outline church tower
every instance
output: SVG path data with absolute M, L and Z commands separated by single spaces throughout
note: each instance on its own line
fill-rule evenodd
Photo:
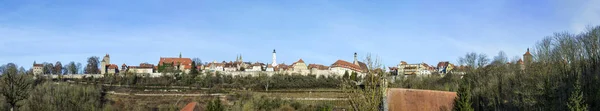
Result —
M 528 47 L 527 51 L 523 56 L 523 60 L 525 65 L 530 65 L 528 64 L 532 63 L 532 56 Z
M 354 54 L 354 59 L 353 64 L 358 65 L 359 65 L 356 51 Z
M 101 67 L 100 70 L 101 68 L 100 72 L 101 74 L 105 74 L 107 70 L 106 64 L 107 65 L 111 64 L 110 63 L 110 58 L 108 54 L 106 54 L 102 60 L 100 66 Z
M 273 67 L 277 66 L 276 57 L 276 53 L 275 48 L 272 53 L 272 65 Z

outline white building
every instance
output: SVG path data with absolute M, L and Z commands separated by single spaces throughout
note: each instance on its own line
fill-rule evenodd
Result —
M 222 63 L 217 63 L 216 61 L 212 63 L 210 63 L 205 67 L 209 67 L 207 69 L 210 71 L 222 71 L 226 70 L 224 68 L 224 64 Z M 228 70 L 232 70 L 235 71 L 235 68 L 231 69 L 228 68 Z
M 429 67 L 426 63 L 408 64 L 404 61 L 400 61 L 402 62 L 398 65 L 398 71 L 399 75 L 418 75 L 416 76 L 430 75 L 431 73 L 431 71 L 429 71 Z
M 339 76 L 343 76 L 343 74 L 347 71 L 350 73 L 355 72 L 359 74 L 359 76 L 364 76 L 367 71 L 369 70 L 365 63 L 358 61 L 357 53 L 354 53 L 354 59 L 353 63 L 348 62 L 343 60 L 338 60 L 334 63 L 332 64 L 330 69 L 332 72 L 333 73 L 338 75 Z
M 142 63 L 138 66 L 129 66 L 128 65 L 127 70 L 129 73 L 142 74 L 148 74 L 153 73 L 154 65 L 152 64 Z
M 43 74 L 43 68 L 44 64 L 36 64 L 34 61 L 33 68 L 32 70 L 34 75 L 38 75 Z

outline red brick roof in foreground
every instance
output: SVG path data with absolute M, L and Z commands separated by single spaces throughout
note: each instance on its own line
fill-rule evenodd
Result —
M 429 90 L 408 89 L 398 88 L 389 88 L 387 94 L 387 104 L 390 111 L 445 111 L 452 110 L 454 102 L 454 100 L 457 96 L 456 92 L 439 91 Z
M 198 103 L 196 102 L 193 102 L 189 103 L 184 107 L 179 111 L 200 111 L 199 106 L 198 108 Z

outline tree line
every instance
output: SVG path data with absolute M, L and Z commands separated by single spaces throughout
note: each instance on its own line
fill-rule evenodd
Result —
M 470 66 L 466 71 L 467 73 L 460 82 L 458 93 L 459 98 L 464 99 L 457 99 L 455 105 L 457 110 L 531 110 L 560 111 L 569 110 L 573 111 L 600 110 L 600 75 L 600 26 L 588 28 L 587 31 L 577 34 L 565 32 L 559 33 L 546 37 L 537 43 L 532 53 L 533 57 L 531 61 L 525 61 L 521 65 L 515 58 L 506 65 L 506 57 L 500 54 L 491 61 L 483 54 L 469 53 L 458 61 L 472 61 L 464 63 Z

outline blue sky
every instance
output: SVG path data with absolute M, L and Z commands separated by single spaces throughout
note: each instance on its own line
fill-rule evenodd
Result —
M 36 0 L 2 0 L 0 4 L 0 63 L 4 64 L 12 62 L 29 69 L 33 62 L 62 62 L 75 61 L 84 64 L 87 57 L 94 56 L 102 57 L 107 53 L 111 55 L 111 62 L 117 64 L 138 64 L 142 62 L 157 63 L 160 57 L 177 57 L 181 51 L 184 57 L 198 57 L 205 62 L 212 61 L 234 60 L 237 54 L 242 54 L 245 61 L 271 63 L 271 50 L 277 49 L 279 63 L 291 64 L 301 58 L 306 62 L 329 65 L 339 59 L 352 61 L 354 52 L 358 52 L 361 58 L 367 53 L 381 57 L 386 66 L 396 65 L 401 61 L 435 64 L 439 61 L 453 61 L 468 52 L 476 52 L 488 54 L 490 58 L 502 50 L 512 57 L 522 55 L 526 49 L 545 36 L 564 31 L 581 32 L 587 25 L 600 25 L 600 1 L 590 0 L 497 0 L 467 1 L 441 0 L 437 1 L 381 0 L 256 0 L 183 0 L 179 1 L 157 0 L 62 0 L 58 1 Z

